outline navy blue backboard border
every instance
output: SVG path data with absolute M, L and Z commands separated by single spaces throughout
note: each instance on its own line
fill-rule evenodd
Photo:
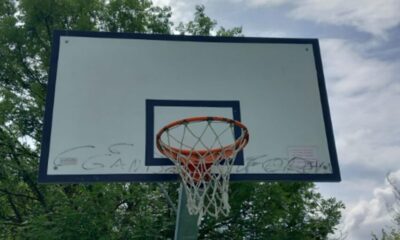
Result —
M 60 40 L 61 36 L 80 37 L 130 39 L 143 39 L 152 40 L 175 41 L 214 42 L 229 43 L 242 43 L 297 44 L 312 44 L 317 74 L 320 97 L 323 113 L 324 122 L 332 169 L 332 173 L 326 174 L 231 174 L 231 181 L 299 181 L 332 182 L 341 181 L 333 130 L 330 114 L 328 100 L 318 39 L 279 38 L 239 37 L 221 37 L 199 36 L 168 35 L 150 34 L 126 33 L 94 32 L 72 31 L 54 31 L 53 34 L 51 59 L 47 92 L 42 139 L 38 181 L 41 183 L 67 183 L 90 182 L 145 182 L 168 181 L 177 181 L 179 177 L 175 174 L 107 174 L 85 175 L 51 175 L 47 174 L 50 146 L 54 100 L 55 94 L 58 59 Z

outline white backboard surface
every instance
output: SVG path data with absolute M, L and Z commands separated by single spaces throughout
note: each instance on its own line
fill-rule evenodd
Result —
M 316 39 L 283 39 L 200 37 L 60 31 L 54 33 L 53 47 L 41 158 L 39 180 L 43 182 L 122 181 L 165 181 L 178 179 L 173 164 L 159 153 L 155 146 L 155 134 L 167 123 L 184 118 L 198 116 L 222 116 L 240 121 L 248 127 L 250 134 L 249 144 L 239 155 L 232 172 L 231 180 L 288 180 L 339 181 L 340 177 L 323 75 L 318 43 Z

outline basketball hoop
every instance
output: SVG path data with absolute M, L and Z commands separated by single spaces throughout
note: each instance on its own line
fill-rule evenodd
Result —
M 230 208 L 228 200 L 229 178 L 234 161 L 239 151 L 243 149 L 247 144 L 249 140 L 248 128 L 241 123 L 231 119 L 220 117 L 194 117 L 180 120 L 171 123 L 162 128 L 158 133 L 156 137 L 156 144 L 159 151 L 164 155 L 173 161 L 182 180 L 187 197 L 187 204 L 188 210 L 191 215 L 199 215 L 199 224 L 205 213 L 217 218 L 221 213 L 226 216 L 229 212 Z

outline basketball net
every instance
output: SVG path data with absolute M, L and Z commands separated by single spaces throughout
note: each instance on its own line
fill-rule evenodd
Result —
M 182 180 L 187 199 L 187 206 L 189 214 L 194 215 L 198 215 L 198 224 L 200 224 L 202 217 L 206 214 L 210 215 L 216 218 L 220 215 L 227 216 L 230 210 L 228 191 L 230 175 L 234 161 L 239 151 L 245 147 L 248 142 L 249 137 L 247 128 L 239 122 L 233 120 L 220 117 L 196 117 L 181 120 L 171 123 L 161 129 L 157 136 L 157 147 L 161 153 L 173 161 Z

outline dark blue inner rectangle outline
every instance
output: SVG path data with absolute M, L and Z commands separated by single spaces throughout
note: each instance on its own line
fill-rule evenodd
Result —
M 167 158 L 154 158 L 154 151 L 155 148 L 154 143 L 154 139 L 155 135 L 159 129 L 154 129 L 154 113 L 155 107 L 190 107 L 225 108 L 231 108 L 233 120 L 241 122 L 240 111 L 240 105 L 239 101 L 219 101 L 191 100 L 164 100 L 146 99 L 146 145 L 145 162 L 145 166 L 161 166 L 174 165 L 172 161 Z M 243 151 L 240 151 L 237 156 L 235 160 L 234 165 L 244 165 Z M 240 130 L 235 126 L 235 136 L 237 139 L 240 135 Z
M 331 182 L 340 181 L 341 179 L 330 113 L 321 57 L 318 39 L 304 38 L 272 38 L 250 37 L 227 37 L 170 35 L 156 34 L 126 33 L 98 32 L 82 31 L 71 31 L 59 30 L 53 32 L 52 49 L 46 100 L 46 105 L 44 117 L 44 122 L 41 146 L 41 150 L 38 181 L 41 183 L 68 183 L 91 182 L 144 182 L 167 181 L 175 181 L 179 179 L 177 174 L 122 174 L 66 175 L 49 175 L 47 171 L 49 156 L 54 102 L 60 40 L 62 36 L 74 37 L 128 39 L 139 39 L 148 40 L 171 41 L 211 42 L 220 43 L 237 43 L 260 44 L 264 43 L 273 44 L 312 44 L 317 75 L 322 110 L 332 169 L 332 173 L 324 174 L 238 174 L 231 174 L 230 181 L 304 181 Z

